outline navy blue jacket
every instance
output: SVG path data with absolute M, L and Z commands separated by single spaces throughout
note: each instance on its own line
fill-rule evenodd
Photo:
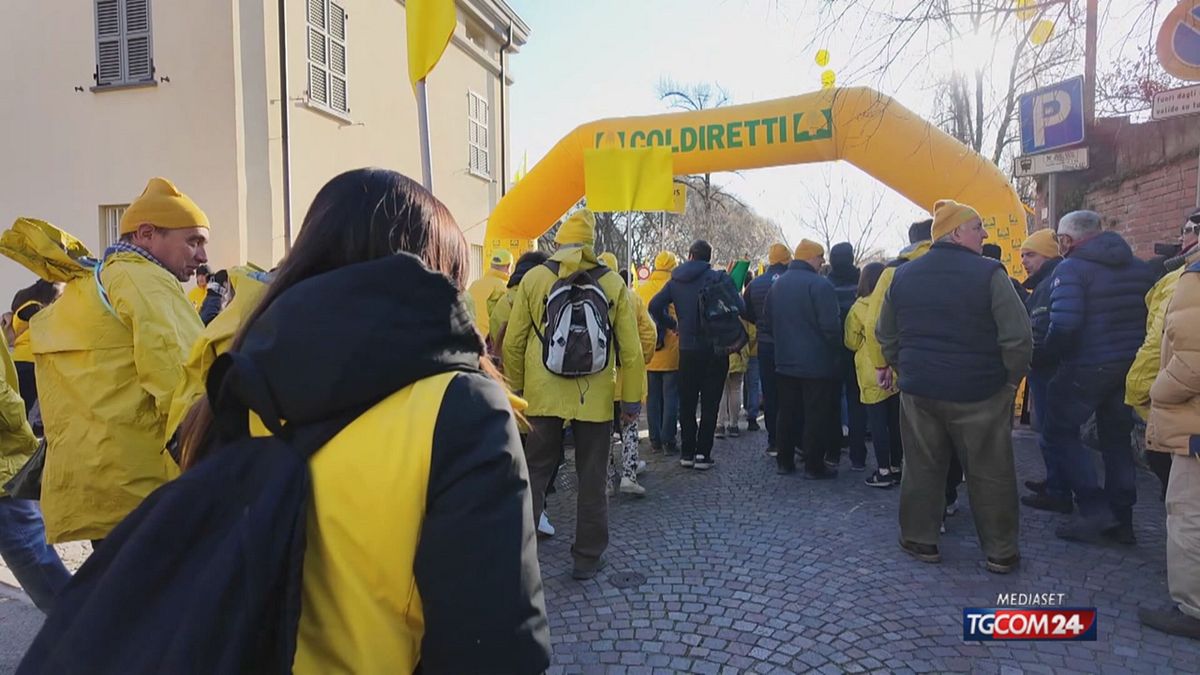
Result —
M 1033 341 L 1035 352 L 1044 345 L 1045 337 L 1049 327 L 1051 294 L 1054 273 L 1058 266 L 1062 262 L 1063 258 L 1053 258 L 1046 261 L 1038 271 L 1026 279 L 1022 285 L 1029 292 L 1024 301 L 1030 317 Z M 1034 367 L 1038 368 L 1043 365 L 1035 361 Z
M 671 278 L 657 295 L 651 300 L 648 310 L 652 318 L 661 326 L 677 330 L 680 338 L 680 349 L 687 351 L 711 351 L 711 347 L 705 338 L 700 316 L 699 295 L 702 288 L 709 283 L 722 282 L 734 288 L 733 280 L 725 273 L 712 269 L 710 263 L 705 261 L 689 260 L 673 270 Z M 668 310 L 672 304 L 675 308 L 677 320 L 671 317 Z M 744 312 L 744 307 L 739 305 L 739 312 Z M 733 295 L 737 297 L 736 288 Z
M 1059 362 L 1072 365 L 1085 366 L 1131 362 L 1144 339 L 1147 310 L 1144 298 L 1154 282 L 1154 276 L 1148 264 L 1136 258 L 1127 242 L 1115 232 L 1107 231 L 1079 244 L 1057 268 L 1052 282 L 1049 323 L 1044 343 L 1036 360 L 1040 363 Z
M 783 375 L 800 378 L 835 378 L 841 376 L 839 357 L 842 345 L 842 327 L 837 297 L 833 285 L 805 261 L 793 261 L 786 272 L 772 286 L 765 300 L 765 330 L 774 340 L 776 372 Z
M 765 331 L 765 304 L 768 293 L 777 279 L 787 272 L 789 265 L 781 263 L 769 266 L 764 273 L 752 280 L 745 290 L 743 298 L 745 308 L 743 314 L 744 319 L 755 324 L 758 332 L 757 339 L 760 345 L 764 343 L 773 344 L 773 338 Z

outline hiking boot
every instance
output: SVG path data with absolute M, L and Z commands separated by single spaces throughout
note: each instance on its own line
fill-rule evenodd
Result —
M 894 482 L 890 473 L 881 473 L 880 470 L 877 470 L 865 479 L 865 484 L 871 487 L 887 489 L 893 487 L 896 483 Z
M 756 419 L 750 419 L 747 423 L 747 431 L 759 431 L 761 428 Z
M 723 425 L 717 425 L 714 436 L 717 439 L 722 439 L 726 438 L 726 434 L 725 429 Z
M 646 493 L 645 488 L 638 483 L 635 478 L 623 477 L 619 489 L 622 494 L 628 494 L 640 497 L 644 497 Z
M 600 571 L 606 567 L 607 561 L 604 557 L 600 557 L 592 566 L 585 568 L 578 567 L 578 562 L 572 571 L 572 578 L 576 580 L 588 580 L 594 578 Z
M 712 468 L 716 463 L 709 457 L 705 457 L 697 456 L 694 461 L 694 467 L 696 470 L 705 471 Z
M 941 557 L 937 545 L 921 544 L 900 539 L 899 544 L 904 551 L 918 560 L 927 563 L 941 563 Z
M 1104 536 L 1105 531 L 1119 527 L 1118 523 L 1100 518 L 1090 518 L 1079 516 L 1067 523 L 1057 528 L 1055 532 L 1056 536 L 1065 540 L 1096 544 L 1108 543 L 1108 539 Z
M 839 472 L 835 469 L 826 468 L 822 471 L 818 472 L 812 472 L 806 470 L 803 477 L 807 480 L 826 480 L 835 479 Z
M 1105 539 L 1111 542 L 1126 546 L 1131 546 L 1136 545 L 1136 538 L 1132 524 L 1120 524 L 1114 527 L 1105 530 L 1101 533 Z
M 1035 494 L 1022 496 L 1020 499 L 1021 503 L 1034 509 L 1065 514 L 1069 514 L 1073 512 L 1073 500 L 1069 497 L 1060 497 L 1051 495 L 1044 493 Z
M 545 512 L 543 512 L 540 517 L 537 529 L 538 533 L 545 536 L 550 537 L 554 536 L 556 531 L 550 522 Z
M 740 438 L 740 431 L 738 425 L 732 425 L 728 427 L 728 433 L 729 437 L 734 438 Z
M 681 458 L 679 461 L 680 466 L 686 468 L 692 468 L 694 465 L 694 460 L 687 458 Z
M 766 455 L 773 458 L 778 456 L 778 451 L 774 446 L 769 446 L 766 450 Z
M 1046 481 L 1038 481 L 1028 480 L 1023 483 L 1025 487 L 1036 494 L 1044 494 L 1046 491 Z
M 1143 608 L 1138 610 L 1138 617 L 1142 624 L 1164 633 L 1189 638 L 1195 640 L 1200 640 L 1200 620 L 1185 614 L 1176 606 L 1168 609 L 1156 610 Z
M 1008 574 L 1016 570 L 1019 565 L 1020 559 L 1019 555 L 1015 554 L 1012 556 L 1001 559 L 995 559 L 988 557 L 985 564 L 987 571 L 996 574 Z

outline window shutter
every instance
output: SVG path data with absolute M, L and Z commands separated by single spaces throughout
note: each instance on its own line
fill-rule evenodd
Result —
M 308 0 L 307 4 L 308 18 L 309 23 L 321 30 L 326 30 L 325 0 Z
M 125 0 L 125 25 L 124 30 L 126 53 L 126 82 L 141 82 L 153 80 L 151 41 L 150 0 Z
M 117 83 L 122 80 L 122 49 L 120 0 L 95 0 L 97 55 L 96 80 L 98 86 L 102 86 Z
M 330 0 L 328 18 L 330 95 L 329 106 L 339 112 L 348 112 L 347 82 L 346 15 L 343 7 L 338 3 Z

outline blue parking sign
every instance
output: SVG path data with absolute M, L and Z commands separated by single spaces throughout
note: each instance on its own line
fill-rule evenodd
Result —
M 1019 102 L 1022 152 L 1026 155 L 1040 153 L 1081 143 L 1084 139 L 1083 77 L 1081 76 L 1039 89 L 1021 96 Z

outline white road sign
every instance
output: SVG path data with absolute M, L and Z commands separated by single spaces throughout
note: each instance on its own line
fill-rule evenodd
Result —
M 1200 114 L 1200 84 L 1169 90 L 1157 93 L 1153 98 L 1151 115 L 1153 120 L 1161 120 L 1196 114 Z
M 1014 160 L 1014 174 L 1018 177 L 1024 177 L 1044 174 L 1083 170 L 1089 168 L 1089 155 L 1087 146 L 1068 150 L 1050 152 L 1019 157 Z

